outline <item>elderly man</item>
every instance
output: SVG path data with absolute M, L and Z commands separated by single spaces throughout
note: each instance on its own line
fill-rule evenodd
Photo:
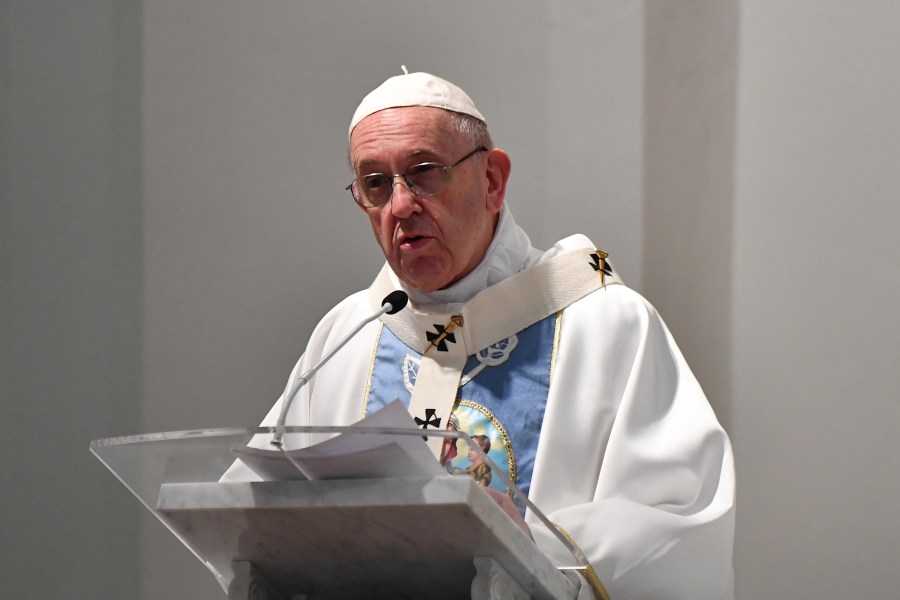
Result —
M 621 283 L 604 253 L 583 236 L 566 237 L 545 253 L 534 248 L 504 203 L 511 159 L 491 142 L 483 116 L 464 92 L 451 83 L 423 72 L 390 78 L 362 101 L 350 125 L 350 158 L 355 177 L 347 189 L 368 217 L 387 262 L 369 289 L 350 296 L 328 313 L 317 327 L 291 379 L 315 363 L 393 290 L 408 292 L 412 306 L 368 325 L 298 393 L 286 418 L 289 424 L 348 425 L 399 397 L 423 427 L 454 427 L 485 437 L 492 458 L 584 553 L 612 598 L 720 599 L 733 597 L 732 554 L 734 518 L 734 478 L 730 443 L 664 324 L 647 301 Z M 473 459 L 431 435 L 432 450 L 451 473 L 473 472 Z M 536 543 L 549 554 L 557 552 L 553 535 L 523 511 Z M 595 584 L 582 587 L 582 598 L 605 593 Z M 279 413 L 282 398 L 266 419 L 270 425 Z M 503 489 L 500 478 L 481 477 L 491 485 Z

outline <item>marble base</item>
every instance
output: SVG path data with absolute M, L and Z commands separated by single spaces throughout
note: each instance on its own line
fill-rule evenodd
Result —
M 206 563 L 227 590 L 236 578 L 246 576 L 235 572 L 232 561 L 250 562 L 282 597 L 315 600 L 372 600 L 401 598 L 438 600 L 474 597 L 532 598 L 546 600 L 575 599 L 579 585 L 560 573 L 500 508 L 469 478 L 441 477 L 427 480 L 360 480 L 163 484 L 156 509 L 161 519 Z M 476 568 L 475 557 L 487 558 Z M 494 596 L 492 590 L 501 590 L 502 596 Z
M 233 578 L 228 588 L 228 600 L 293 600 L 287 598 L 253 564 L 247 561 L 233 561 L 232 566 Z M 302 598 L 295 597 L 296 600 L 302 600 Z

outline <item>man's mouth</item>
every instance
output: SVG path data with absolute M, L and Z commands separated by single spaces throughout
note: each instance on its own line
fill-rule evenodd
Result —
M 430 236 L 424 235 L 411 235 L 409 236 L 404 236 L 401 240 L 399 245 L 402 249 L 415 250 L 427 244 L 429 240 L 434 239 Z

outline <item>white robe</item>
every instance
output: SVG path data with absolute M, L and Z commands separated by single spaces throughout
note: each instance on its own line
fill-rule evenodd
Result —
M 556 363 L 550 385 L 529 497 L 556 524 L 569 533 L 586 555 L 612 599 L 733 599 L 734 465 L 729 441 L 662 319 L 645 299 L 624 285 L 611 285 L 592 293 L 564 309 Z M 379 324 L 371 322 L 299 392 L 288 414 L 288 425 L 348 425 L 360 420 Z M 495 237 L 482 264 L 453 287 L 429 295 L 405 288 L 418 309 L 448 313 L 486 287 L 564 251 L 581 246 L 594 247 L 583 235 L 566 238 L 546 252 L 537 251 L 504 207 Z M 365 290 L 338 303 L 319 323 L 291 377 L 307 370 L 373 309 Z M 539 523 L 526 514 L 537 544 L 548 554 L 558 554 L 561 546 Z M 274 425 L 280 411 L 280 399 L 262 424 Z M 586 584 L 579 598 L 592 597 Z

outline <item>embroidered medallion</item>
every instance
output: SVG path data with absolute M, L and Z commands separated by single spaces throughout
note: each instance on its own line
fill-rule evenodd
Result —
M 483 452 L 515 482 L 518 474 L 512 443 L 504 426 L 489 409 L 477 403 L 461 399 L 454 408 L 451 428 L 466 431 Z M 506 492 L 505 485 L 500 477 L 495 478 L 487 464 L 482 461 L 481 457 L 462 440 L 448 438 L 443 450 L 440 462 L 449 473 L 470 476 L 482 485 Z

